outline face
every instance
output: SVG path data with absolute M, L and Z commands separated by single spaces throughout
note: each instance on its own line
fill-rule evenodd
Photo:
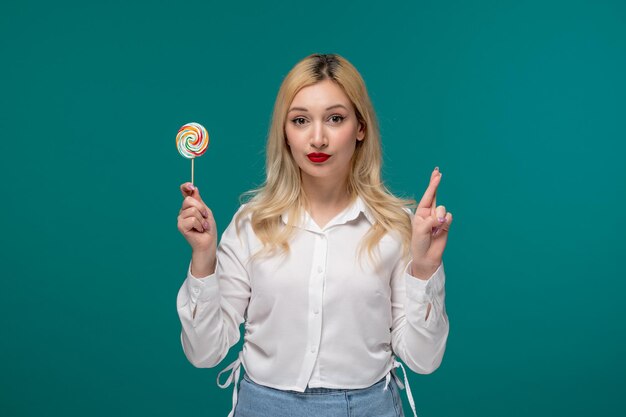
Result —
M 339 86 L 331 80 L 324 80 L 313 85 L 305 87 L 297 93 L 289 107 L 285 127 L 287 140 L 292 156 L 301 170 L 303 180 L 317 178 L 340 182 L 346 179 L 349 171 L 351 158 L 355 150 L 357 141 L 363 140 L 365 133 L 362 125 L 358 121 L 351 101 Z

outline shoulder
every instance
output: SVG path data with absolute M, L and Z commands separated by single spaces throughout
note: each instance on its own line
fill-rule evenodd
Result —
M 246 210 L 247 204 L 245 203 L 240 205 L 233 215 L 228 225 L 224 231 L 224 234 L 228 236 L 233 236 L 239 233 L 243 232 L 247 230 L 250 224 L 251 220 L 251 212 L 248 210 Z
M 250 210 L 249 203 L 242 203 L 238 208 L 234 214 L 232 218 L 231 223 L 235 226 L 241 228 L 251 224 L 252 210 Z
M 256 236 L 253 230 L 251 222 L 251 213 L 246 210 L 247 204 L 241 204 L 232 217 L 231 221 L 221 235 L 220 245 L 223 249 L 227 247 L 233 250 L 237 250 L 238 256 L 249 256 L 251 252 L 251 247 L 256 246 L 257 245 Z

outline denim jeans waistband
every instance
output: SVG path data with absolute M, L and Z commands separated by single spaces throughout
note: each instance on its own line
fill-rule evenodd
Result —
M 328 393 L 345 392 L 354 390 L 355 389 L 343 388 L 337 388 L 315 387 L 312 388 L 307 386 L 305 389 L 304 393 Z M 385 381 L 385 377 L 380 379 L 380 380 L 369 387 L 361 388 L 362 389 L 366 389 L 382 383 Z M 253 382 L 248 376 L 244 370 L 243 377 L 250 382 Z M 284 390 L 286 392 L 301 393 L 296 391 Z

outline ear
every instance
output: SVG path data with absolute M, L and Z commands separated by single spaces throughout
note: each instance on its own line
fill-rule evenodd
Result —
M 359 127 L 356 138 L 357 138 L 358 141 L 362 141 L 365 137 L 365 126 L 363 122 L 359 122 Z

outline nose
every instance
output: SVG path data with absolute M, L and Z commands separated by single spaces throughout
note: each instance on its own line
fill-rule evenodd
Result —
M 328 146 L 328 141 L 327 141 L 325 132 L 321 123 L 315 123 L 312 130 L 311 134 L 310 143 L 312 147 L 318 149 L 322 149 Z

